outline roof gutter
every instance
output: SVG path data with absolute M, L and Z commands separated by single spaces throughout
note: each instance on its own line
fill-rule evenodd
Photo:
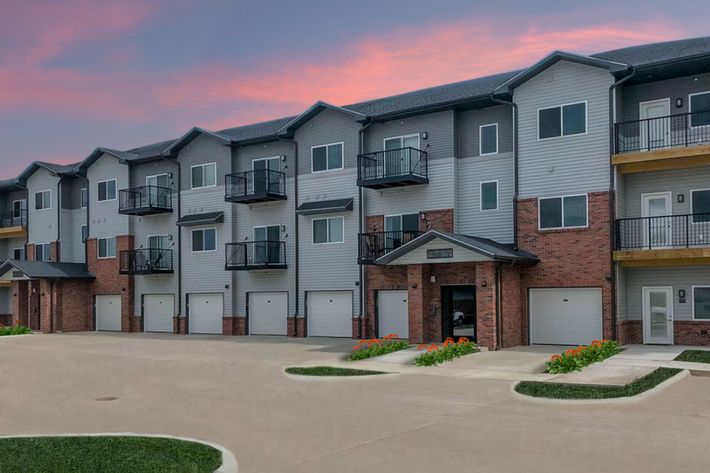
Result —
M 518 224 L 517 220 L 519 187 L 519 155 L 518 136 L 519 132 L 518 128 L 518 105 L 512 100 L 504 100 L 491 95 L 491 99 L 494 101 L 502 104 L 511 106 L 513 110 L 513 123 L 514 165 L 514 183 L 513 206 L 513 249 L 517 251 L 518 249 Z

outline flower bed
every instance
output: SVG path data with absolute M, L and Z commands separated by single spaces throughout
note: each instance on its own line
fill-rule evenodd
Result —
M 390 334 L 380 339 L 373 339 L 361 340 L 353 347 L 352 352 L 349 358 L 352 361 L 360 360 L 382 355 L 409 348 L 409 343 L 400 339 L 396 334 Z
M 416 366 L 433 366 L 450 361 L 456 358 L 471 354 L 479 351 L 476 345 L 470 341 L 465 337 L 461 337 L 457 343 L 451 338 L 447 338 L 445 342 L 441 345 L 435 344 L 422 344 L 418 346 L 418 350 L 422 350 L 426 349 L 426 353 L 419 355 L 415 360 Z
M 30 328 L 20 325 L 16 325 L 12 326 L 0 326 L 0 336 L 19 335 L 32 333 L 32 330 Z
M 603 360 L 617 354 L 622 351 L 617 342 L 608 340 L 595 340 L 589 345 L 583 345 L 574 349 L 570 349 L 561 354 L 554 354 L 546 364 L 548 373 L 557 374 L 566 373 L 579 370 L 589 365 Z

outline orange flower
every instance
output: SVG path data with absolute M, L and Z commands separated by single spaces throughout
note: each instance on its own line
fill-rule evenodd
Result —
M 353 349 L 351 350 L 356 351 L 360 349 L 360 346 L 358 345 L 356 345 L 351 348 Z
M 569 349 L 565 351 L 565 355 L 570 356 L 574 356 L 576 354 L 574 349 Z
M 556 354 L 551 357 L 551 361 L 555 361 L 563 359 L 562 358 L 562 356 L 558 354 Z
M 451 337 L 448 337 L 444 340 L 448 342 L 449 341 L 453 342 L 455 340 Z
M 433 344 L 428 347 L 427 352 L 431 352 L 436 351 L 440 348 L 435 344 Z
M 469 343 L 469 339 L 466 337 L 460 337 L 458 343 L 460 344 Z
M 427 344 L 421 344 L 417 345 L 417 350 L 422 350 L 428 346 Z

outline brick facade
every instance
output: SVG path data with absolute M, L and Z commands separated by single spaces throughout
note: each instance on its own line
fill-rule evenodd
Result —
M 691 345 L 706 346 L 710 345 L 710 322 L 702 321 L 674 321 L 674 343 L 682 345 Z
M 617 325 L 617 340 L 623 344 L 639 344 L 643 343 L 643 326 L 641 320 L 628 320 L 626 321 L 620 321 Z
M 60 262 L 59 242 L 55 241 L 53 242 L 49 242 L 50 246 L 50 257 L 52 262 Z M 36 244 L 26 244 L 25 247 L 26 259 L 29 261 L 36 261 Z
M 223 317 L 223 330 L 222 334 L 232 336 L 242 336 L 247 335 L 247 321 L 246 317 Z
M 306 333 L 307 327 L 306 321 L 304 317 L 287 317 L 287 336 L 292 337 L 296 337 L 301 338 L 306 337 Z

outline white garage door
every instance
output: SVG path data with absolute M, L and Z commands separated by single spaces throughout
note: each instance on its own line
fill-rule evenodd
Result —
M 378 292 L 378 312 L 377 312 L 379 335 L 381 337 L 391 334 L 395 334 L 401 338 L 408 338 L 408 290 L 383 290 Z
M 593 340 L 602 338 L 602 293 L 600 288 L 561 288 L 557 289 L 530 289 L 530 338 L 532 344 L 550 344 L 573 345 L 589 344 Z
M 222 334 L 223 301 L 223 294 L 218 294 L 189 294 L 189 329 L 190 333 L 201 334 Z
M 173 332 L 173 318 L 175 314 L 174 307 L 174 294 L 161 294 L 159 295 L 143 295 L 144 328 L 145 332 Z
M 96 330 L 101 331 L 121 331 L 121 295 L 97 295 L 95 298 L 96 322 Z
M 249 308 L 249 324 L 250 334 L 259 335 L 286 335 L 287 331 L 288 296 L 286 292 L 274 292 L 264 293 L 256 292 L 248 294 Z
M 352 337 L 352 291 L 327 291 L 325 292 L 308 292 L 308 318 L 307 323 L 309 336 L 340 337 Z

